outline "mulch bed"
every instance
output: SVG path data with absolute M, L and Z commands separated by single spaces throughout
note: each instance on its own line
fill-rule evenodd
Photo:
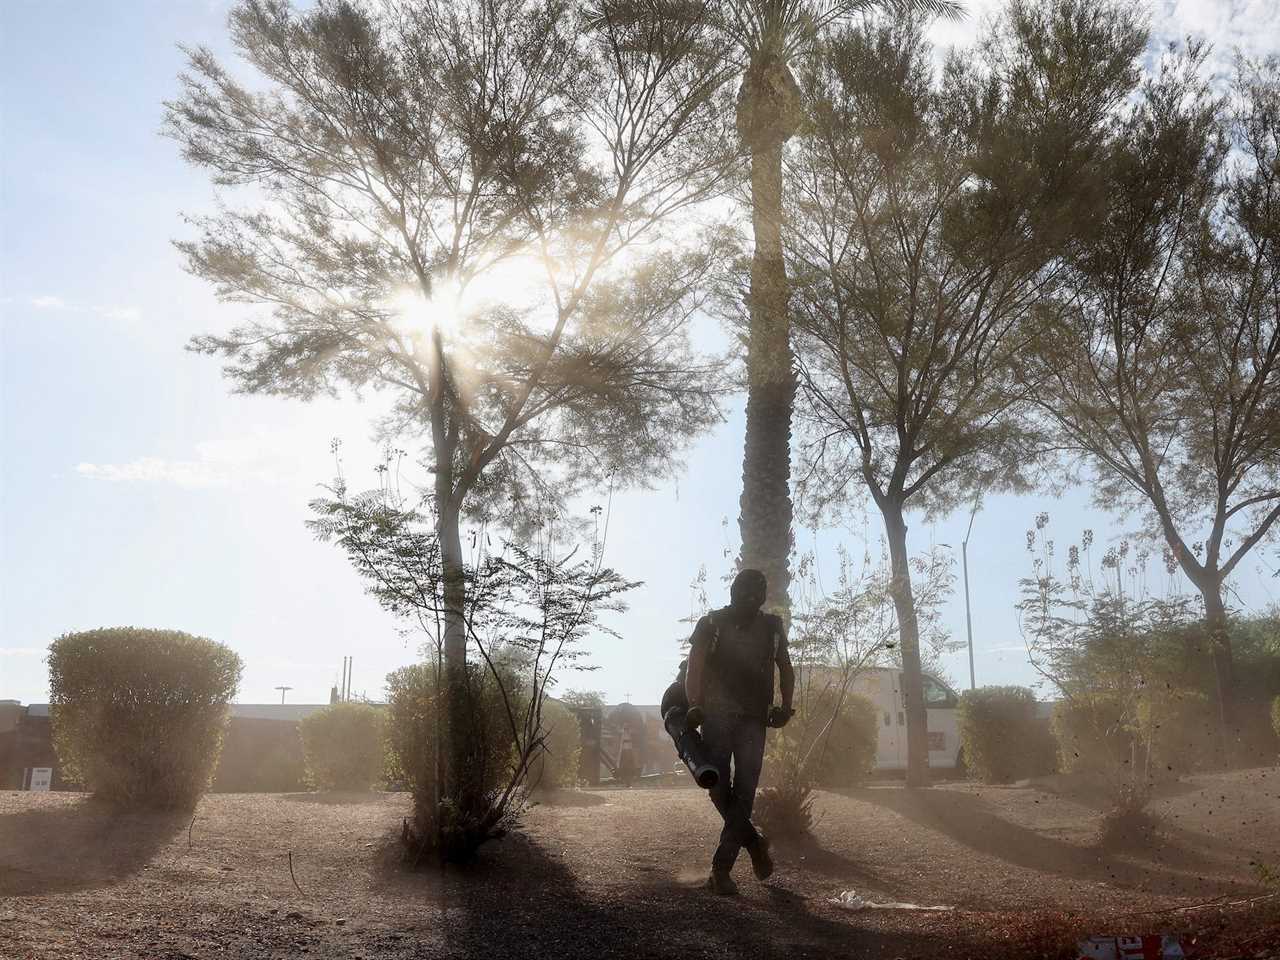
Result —
M 1149 849 L 1107 854 L 1092 843 L 1099 811 L 1086 801 L 1030 785 L 1002 789 L 951 783 L 918 793 L 891 784 L 820 796 L 814 842 L 778 848 L 778 872 L 764 885 L 753 880 L 745 856 L 737 871 L 743 896 L 719 899 L 702 888 L 718 822 L 703 794 L 692 789 L 604 790 L 569 793 L 529 810 L 523 831 L 489 847 L 466 869 L 406 871 L 398 861 L 395 839 L 409 803 L 404 795 L 209 795 L 190 816 L 111 813 L 81 795 L 0 793 L 0 958 L 420 958 L 721 958 L 1072 957 L 1075 938 L 1092 933 L 1178 932 L 1195 957 L 1280 957 L 1280 907 L 1260 884 L 1250 862 L 1280 863 L 1280 770 L 1196 779 L 1161 798 L 1155 809 L 1167 828 Z M 951 911 L 847 910 L 833 901 L 848 889 L 870 900 L 951 906 Z

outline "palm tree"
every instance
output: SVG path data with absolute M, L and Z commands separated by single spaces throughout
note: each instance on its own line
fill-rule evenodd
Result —
M 961 16 L 962 6 L 951 0 L 641 0 L 622 1 L 635 17 L 696 19 L 706 31 L 706 39 L 732 68 L 722 74 L 726 81 L 741 77 L 736 100 L 737 133 L 750 162 L 750 198 L 754 245 L 750 277 L 746 428 L 739 524 L 741 540 L 739 566 L 760 569 L 769 580 L 769 606 L 784 614 L 788 611 L 793 510 L 790 489 L 790 448 L 792 413 L 797 383 L 792 363 L 788 281 L 782 243 L 783 202 L 782 163 L 784 145 L 798 130 L 803 117 L 800 92 L 791 70 L 791 63 L 813 49 L 829 26 L 878 8 L 904 15 Z
M 750 277 L 747 370 L 748 392 L 739 524 L 741 540 L 740 566 L 761 569 L 768 577 L 771 606 L 784 612 L 789 608 L 789 555 L 792 543 L 792 502 L 790 492 L 790 447 L 792 414 L 797 382 L 792 363 L 788 281 L 782 243 L 783 194 L 782 155 L 784 145 L 797 131 L 802 119 L 800 91 L 791 71 L 791 62 L 813 49 L 827 28 L 840 21 L 881 7 L 903 14 L 959 16 L 963 8 L 952 0 L 834 0 L 830 3 L 799 0 L 730 0 L 721 4 L 723 28 L 739 51 L 743 72 L 735 106 L 738 135 L 750 158 L 750 193 L 754 246 Z

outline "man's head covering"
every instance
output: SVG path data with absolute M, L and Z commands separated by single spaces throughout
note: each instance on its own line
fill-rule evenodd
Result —
M 752 616 L 758 612 L 765 602 L 767 591 L 767 580 L 764 574 L 756 569 L 743 569 L 737 574 L 730 588 L 730 607 L 735 613 L 745 616 Z

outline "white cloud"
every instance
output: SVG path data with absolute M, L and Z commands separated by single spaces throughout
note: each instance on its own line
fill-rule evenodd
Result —
M 189 489 L 198 489 L 227 486 L 246 481 L 275 482 L 286 480 L 296 473 L 297 456 L 287 449 L 287 437 L 276 431 L 270 431 L 263 427 L 255 427 L 226 437 L 198 442 L 194 447 L 194 458 L 176 459 L 145 455 L 122 463 L 105 463 L 81 462 L 74 467 L 77 474 L 88 479 L 125 483 L 148 483 L 169 484 Z
M 359 463 L 375 462 L 376 449 L 360 439 L 368 433 L 371 406 L 328 402 L 296 408 L 297 419 L 273 426 L 262 424 L 247 425 L 235 432 L 195 443 L 189 455 L 176 458 L 148 455 L 121 462 L 79 462 L 73 471 L 84 479 L 121 483 L 166 484 L 192 490 L 260 484 L 303 486 L 309 489 L 333 475 L 333 459 L 328 445 L 334 436 L 342 436 L 359 443 Z
M 47 294 L 26 298 L 25 303 L 38 310 L 92 316 L 127 324 L 134 324 L 141 320 L 142 314 L 138 307 L 130 305 L 108 304 L 87 304 L 70 301 L 60 296 Z M 16 302 L 11 298 L 6 298 L 6 302 Z
M 1152 12 L 1152 46 L 1158 49 L 1172 43 L 1181 43 L 1189 37 L 1207 40 L 1213 47 L 1208 69 L 1220 82 L 1233 74 L 1233 59 L 1238 51 L 1252 60 L 1276 53 L 1280 42 L 1280 5 L 1273 0 L 1159 0 Z
M 1275 53 L 1280 45 L 1280 4 L 1273 0 L 1148 0 L 1151 28 L 1151 53 L 1156 52 L 1171 42 L 1180 43 L 1190 36 L 1207 40 L 1213 47 L 1212 70 L 1221 74 L 1229 72 L 1232 57 L 1237 49 L 1253 58 Z M 934 20 L 928 31 L 929 38 L 943 50 L 949 46 L 964 47 L 971 45 L 979 33 L 985 18 L 999 13 L 1005 6 L 1004 0 L 961 0 L 966 11 L 963 20 Z
M 203 488 L 226 485 L 229 481 L 229 476 L 219 465 L 203 461 L 169 460 L 153 457 L 142 457 L 126 463 L 116 464 L 99 464 L 83 462 L 76 465 L 75 471 L 85 478 L 115 482 L 169 483 L 186 488 Z
M 141 311 L 135 307 L 113 307 L 111 308 L 99 308 L 101 311 L 101 315 L 108 319 L 120 321 L 128 323 L 137 323 L 141 318 Z

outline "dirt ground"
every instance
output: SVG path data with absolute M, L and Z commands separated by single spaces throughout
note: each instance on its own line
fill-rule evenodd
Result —
M 82 795 L 0 792 L 0 958 L 421 958 L 778 957 L 890 958 L 1068 956 L 1076 934 L 1178 931 L 1199 957 L 1280 957 L 1280 906 L 1274 900 L 1238 905 L 1266 894 L 1253 863 L 1280 866 L 1280 767 L 1190 778 L 1166 789 L 1153 806 L 1163 825 L 1158 840 L 1140 852 L 1105 854 L 1095 846 L 1099 808 L 1058 781 L 995 788 L 959 783 L 913 792 L 892 783 L 819 796 L 815 842 L 778 851 L 779 870 L 767 884 L 753 881 L 745 855 L 737 870 L 744 896 L 728 901 L 701 889 L 719 822 L 702 792 L 690 788 L 571 792 L 530 810 L 523 831 L 487 847 L 478 863 L 464 870 L 406 872 L 396 861 L 396 838 L 409 801 L 405 795 L 209 795 L 190 816 L 106 813 Z M 952 907 L 950 911 L 849 910 L 831 901 L 850 889 L 868 900 Z

